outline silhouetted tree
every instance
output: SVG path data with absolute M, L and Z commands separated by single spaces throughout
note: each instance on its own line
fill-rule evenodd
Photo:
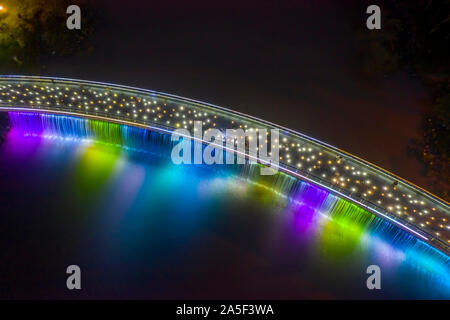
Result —
M 450 94 L 448 93 L 438 97 L 430 110 L 425 114 L 422 125 L 423 138 L 419 140 L 413 140 L 410 149 L 413 154 L 424 164 L 424 170 L 426 175 L 434 179 L 434 191 L 447 200 L 449 198 L 450 182 L 450 127 L 449 123 L 450 115 Z

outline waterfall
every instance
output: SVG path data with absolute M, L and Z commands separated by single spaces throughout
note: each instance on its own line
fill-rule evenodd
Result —
M 442 268 L 446 271 L 450 266 L 450 261 L 449 257 L 403 230 L 348 201 L 340 198 L 325 190 L 281 172 L 271 175 L 260 175 L 261 164 L 246 163 L 245 165 L 225 165 L 217 166 L 200 165 L 211 170 L 228 170 L 239 179 L 247 181 L 264 200 L 295 208 L 295 212 L 309 221 L 315 216 L 320 215 L 327 218 L 322 227 L 323 248 L 335 248 L 340 242 L 338 250 L 344 255 L 350 252 L 361 243 L 363 236 L 379 239 L 413 256 L 415 260 L 437 261 L 437 263 L 422 263 L 432 270 Z M 135 127 L 94 120 L 65 116 L 33 113 L 9 112 L 9 120 L 12 128 L 18 129 L 25 135 L 49 137 L 56 136 L 93 140 L 140 153 L 157 154 L 168 159 L 176 142 L 171 141 L 170 135 Z M 192 143 L 192 155 L 196 145 Z M 341 250 L 344 245 L 346 250 Z

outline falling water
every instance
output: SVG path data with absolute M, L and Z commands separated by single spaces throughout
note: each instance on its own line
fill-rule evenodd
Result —
M 263 207 L 268 208 L 282 217 L 291 217 L 289 221 L 293 232 L 302 235 L 311 234 L 312 239 L 307 240 L 310 246 L 314 246 L 314 254 L 310 258 L 319 260 L 332 266 L 352 260 L 363 259 L 381 264 L 398 266 L 394 269 L 406 275 L 402 278 L 420 275 L 428 283 L 434 283 L 429 290 L 438 292 L 438 297 L 450 297 L 450 261 L 449 257 L 401 229 L 346 200 L 340 198 L 323 189 L 280 172 L 273 175 L 260 175 L 261 164 L 248 164 L 242 165 L 209 166 L 205 165 L 182 166 L 185 177 L 206 175 L 208 179 L 199 183 L 198 189 L 210 196 L 217 187 L 222 194 L 228 189 L 231 193 L 237 191 L 245 199 L 251 199 Z M 147 159 L 154 159 L 154 155 L 168 162 L 174 144 L 169 135 L 134 127 L 99 121 L 65 116 L 15 112 L 8 115 L 13 130 L 17 130 L 25 137 L 49 139 L 60 139 L 67 141 L 94 142 L 135 154 L 148 155 Z M 81 182 L 81 189 L 93 194 L 94 190 L 88 188 L 93 182 L 94 172 L 85 172 L 85 181 Z M 100 166 L 109 168 L 99 180 L 98 189 L 103 188 L 108 182 L 108 177 L 114 169 L 104 162 Z M 136 184 L 135 192 L 146 192 Z M 112 163 L 120 159 L 120 155 L 113 159 L 106 162 Z M 174 179 L 171 174 L 166 174 L 165 178 Z M 232 201 L 238 201 L 238 197 L 234 195 Z M 192 179 L 192 188 L 197 183 Z M 212 171 L 215 178 L 210 180 Z M 205 169 L 207 174 L 197 168 Z M 175 173 L 175 168 L 169 172 Z M 190 210 L 185 206 L 183 210 Z

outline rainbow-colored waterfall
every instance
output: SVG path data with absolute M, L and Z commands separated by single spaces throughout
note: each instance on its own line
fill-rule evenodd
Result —
M 75 245 L 93 246 L 97 251 L 87 256 L 81 255 L 80 259 L 102 269 L 106 276 L 99 271 L 92 272 L 101 279 L 127 274 L 132 291 L 139 298 L 142 284 L 130 284 L 131 280 L 147 283 L 123 270 L 129 268 L 148 281 L 148 297 L 183 297 L 186 292 L 198 286 L 197 297 L 204 298 L 200 292 L 208 292 L 209 297 L 231 297 L 230 292 L 241 286 L 245 289 L 237 295 L 268 298 L 340 296 L 349 297 L 377 297 L 450 298 L 450 258 L 413 236 L 351 203 L 315 186 L 282 173 L 261 177 L 258 165 L 173 165 L 169 159 L 173 143 L 168 135 L 139 128 L 73 117 L 13 112 L 8 115 L 11 128 L 0 150 L 0 174 L 7 183 L 2 185 L 2 194 L 23 191 L 24 195 L 39 193 L 36 204 L 66 208 L 71 203 L 67 217 L 55 216 L 58 221 L 68 221 L 91 235 Z M 383 271 L 383 295 L 368 291 L 365 286 L 366 266 L 377 263 Z M 7 198 L 2 199 L 6 204 L 2 219 L 11 219 L 5 215 L 23 215 L 21 208 L 15 208 Z M 207 271 L 224 290 L 213 289 L 201 275 Z M 46 181 L 52 186 L 42 186 L 43 190 L 54 190 L 52 194 L 36 189 L 37 183 Z M 231 270 L 237 270 L 250 278 L 244 280 Z M 100 297 L 116 297 L 109 291 L 104 291 Z M 195 285 L 183 279 L 186 274 L 196 281 Z M 15 182 L 31 180 L 29 185 Z M 58 233 L 60 240 L 67 237 Z M 212 241 L 209 246 L 204 237 Z M 230 280 L 233 273 L 237 280 Z M 221 248 L 214 252 L 215 245 Z

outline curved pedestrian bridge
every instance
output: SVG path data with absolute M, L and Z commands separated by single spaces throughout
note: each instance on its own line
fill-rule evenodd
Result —
M 326 189 L 338 196 L 349 200 L 396 225 L 437 248 L 448 255 L 450 251 L 450 210 L 449 203 L 439 198 L 403 179 L 366 161 L 337 148 L 300 133 L 248 115 L 217 106 L 160 92 L 104 83 L 67 79 L 20 76 L 0 76 L 0 111 L 11 112 L 31 112 L 68 115 L 101 120 L 140 127 L 170 134 L 176 129 L 182 128 L 193 131 L 195 121 L 201 121 L 204 130 L 216 128 L 223 131 L 227 129 L 264 130 L 279 129 L 279 160 L 276 166 L 278 170 Z

